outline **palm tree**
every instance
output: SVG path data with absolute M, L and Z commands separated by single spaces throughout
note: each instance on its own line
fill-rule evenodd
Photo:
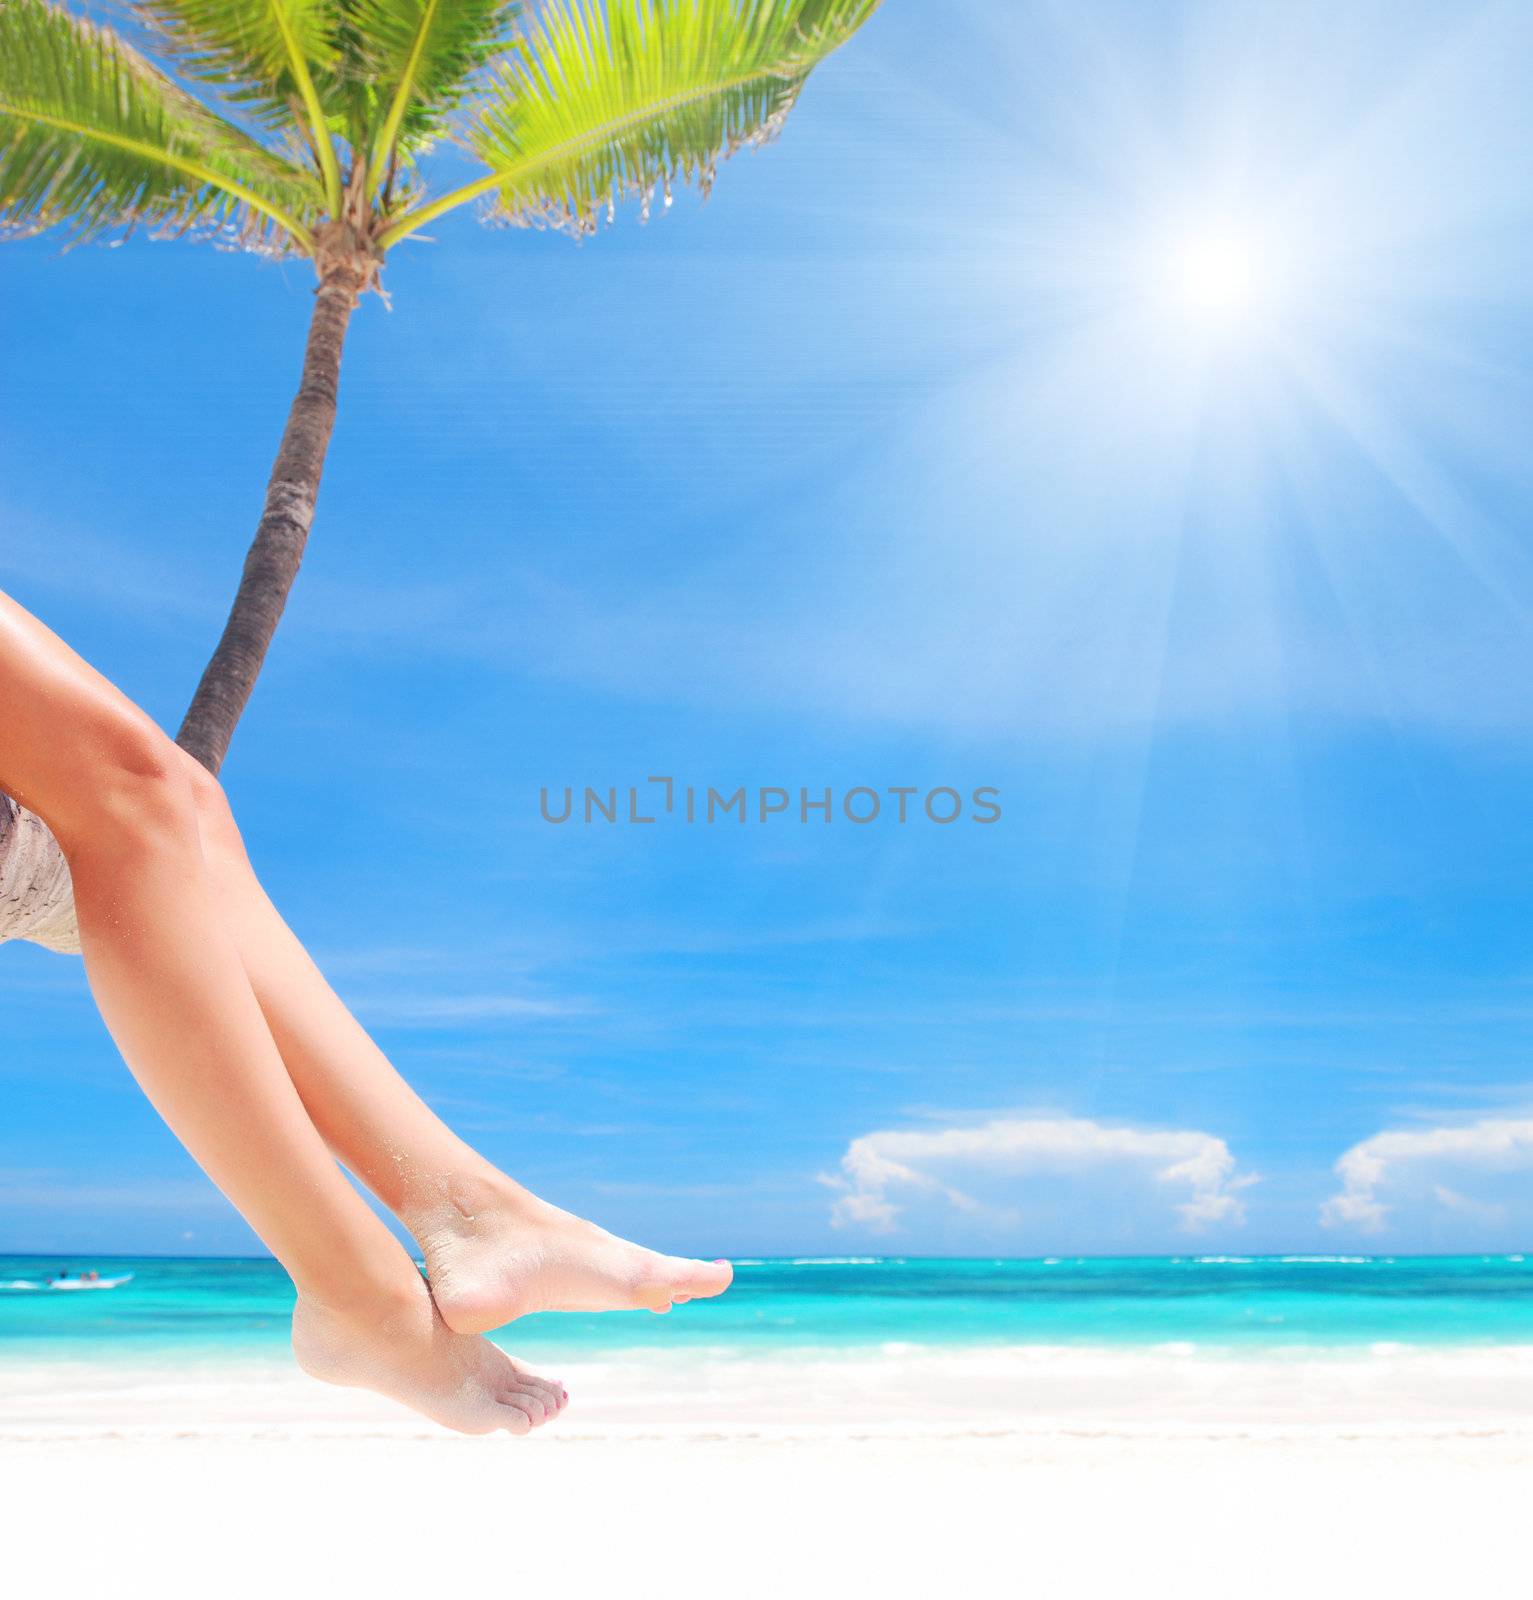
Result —
M 319 281 L 301 373 L 230 616 L 178 733 L 178 742 L 216 774 L 259 672 L 305 550 L 335 416 L 343 341 L 359 296 L 378 287 L 389 250 L 455 208 L 478 201 L 500 220 L 588 233 L 622 201 L 692 181 L 707 194 L 719 159 L 776 134 L 811 70 L 861 26 L 881 0 L 545 0 L 529 9 L 503 0 L 123 0 L 130 29 L 146 47 L 46 0 L 0 0 L 0 225 L 13 234 L 60 228 L 87 239 L 143 227 L 312 260 Z M 7 936 L 7 906 L 40 897 L 36 872 L 17 880 L 15 807 L 0 804 L 0 939 Z M 445 142 L 478 163 L 479 173 L 434 195 L 427 156 Z M 44 850 L 37 872 L 58 874 Z M 57 913 L 56 890 L 41 897 Z

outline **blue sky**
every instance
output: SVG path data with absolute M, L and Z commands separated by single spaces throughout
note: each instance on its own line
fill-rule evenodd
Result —
M 344 995 L 439 1111 L 539 1192 L 639 1238 L 701 1253 L 1520 1247 L 1533 1231 L 1533 654 L 1527 432 L 1533 269 L 1527 6 L 1453 3 L 892 3 L 814 78 L 778 144 L 730 161 L 714 195 L 584 242 L 450 218 L 389 261 L 390 310 L 370 300 L 354 320 L 336 437 L 309 559 L 224 777 L 268 886 Z M 310 299 L 306 270 L 172 242 L 61 251 L 47 238 L 0 251 L 0 583 L 173 728 L 223 618 L 292 388 Z M 0 951 L 0 1248 L 243 1251 L 251 1239 L 141 1102 L 91 1009 L 78 964 L 15 945 Z M 640 785 L 653 772 L 705 787 L 997 786 L 1000 823 L 551 826 L 539 817 L 539 787 Z M 1187 279 L 1211 240 L 1237 255 L 1236 292 Z

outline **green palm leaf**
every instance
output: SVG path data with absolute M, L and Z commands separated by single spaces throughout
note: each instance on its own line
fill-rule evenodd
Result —
M 12 231 L 35 231 L 63 223 L 85 238 L 140 222 L 180 229 L 200 223 L 237 225 L 243 234 L 279 248 L 294 244 L 308 248 L 308 225 L 318 217 L 323 195 L 310 177 L 198 102 L 109 30 L 98 28 L 43 0 L 0 0 L 0 221 Z
M 298 74 L 305 70 L 315 83 L 331 81 L 340 59 L 338 36 L 343 19 L 341 0 L 129 0 L 131 10 L 156 34 L 165 52 L 189 78 L 215 86 L 224 96 L 250 106 L 260 115 L 278 123 L 289 119 L 292 103 L 302 97 Z
M 296 106 L 307 120 L 310 145 L 325 182 L 332 209 L 339 210 L 341 181 L 331 136 L 331 119 L 345 120 L 346 54 L 341 46 L 345 20 L 343 0 L 130 0 L 132 8 L 158 35 L 166 53 L 188 77 L 216 87 L 223 97 L 246 108 L 269 126 L 292 126 Z
M 510 23 L 522 8 L 516 0 L 349 0 L 348 15 L 365 54 L 366 75 L 382 112 L 371 141 L 369 189 L 375 191 L 396 150 L 406 155 L 440 136 L 447 114 L 464 100 L 475 74 L 505 47 Z
M 848 39 L 877 8 L 880 0 L 607 0 L 547 0 L 524 43 L 494 67 L 483 107 L 467 132 L 469 144 L 492 170 L 486 177 L 405 215 L 382 234 L 386 246 L 468 198 L 493 193 L 502 214 L 514 221 L 550 221 L 584 231 L 619 199 L 686 179 L 709 189 L 718 160 L 747 144 L 762 143 L 778 130 L 812 68 Z

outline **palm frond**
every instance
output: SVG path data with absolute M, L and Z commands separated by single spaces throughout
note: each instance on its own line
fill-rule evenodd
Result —
M 309 246 L 308 227 L 320 213 L 323 195 L 311 177 L 187 94 L 110 30 L 95 26 L 45 0 L 0 0 L 0 224 L 12 231 L 37 231 L 61 224 L 84 238 L 140 223 L 181 231 L 197 225 L 234 225 L 245 242 L 278 249 Z
M 339 208 L 341 181 L 329 121 L 342 115 L 344 106 L 343 61 L 339 40 L 344 18 L 341 0 L 130 0 L 132 10 L 158 35 L 166 53 L 187 77 L 207 84 L 269 126 L 306 126 L 308 141 L 323 176 L 332 208 Z
M 468 131 L 468 142 L 491 170 L 484 178 L 403 216 L 381 236 L 385 247 L 466 199 L 493 193 L 499 214 L 512 222 L 547 222 L 586 232 L 621 199 L 687 180 L 711 188 L 718 160 L 746 145 L 763 143 L 777 133 L 811 70 L 862 26 L 881 0 L 606 0 L 548 0 L 528 29 L 524 47 L 509 53 L 492 69 L 485 101 Z
M 230 100 L 248 106 L 257 117 L 276 123 L 287 121 L 301 93 L 294 66 L 295 52 L 315 83 L 329 79 L 339 59 L 336 37 L 342 18 L 340 0 L 129 0 L 129 7 L 157 37 L 163 51 L 188 78 L 210 85 Z
M 510 24 L 521 9 L 518 0 L 348 0 L 349 23 L 362 44 L 367 79 L 382 111 L 371 139 L 369 189 L 375 189 L 396 152 L 408 154 L 439 136 L 448 113 L 461 103 L 478 71 L 505 48 Z

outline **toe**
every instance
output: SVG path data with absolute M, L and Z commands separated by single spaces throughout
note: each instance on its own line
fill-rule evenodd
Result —
M 651 1263 L 649 1273 L 634 1284 L 633 1301 L 635 1307 L 662 1314 L 670 1309 L 675 1291 L 668 1274 L 662 1275 L 664 1268 L 655 1263 Z
M 538 1394 L 550 1415 L 557 1411 L 561 1402 L 563 1391 L 562 1386 L 555 1381 L 526 1375 L 523 1380 L 523 1387 L 530 1389 Z
M 516 1405 L 509 1399 L 497 1406 L 498 1425 L 513 1435 L 524 1436 L 531 1432 L 533 1424 L 530 1416 L 525 1409 Z
M 516 1408 L 526 1416 L 530 1427 L 537 1427 L 543 1423 L 549 1413 L 542 1397 L 533 1390 L 524 1388 L 509 1392 L 503 1398 L 503 1403 Z
M 534 1391 L 541 1396 L 550 1415 L 557 1410 L 565 1397 L 564 1385 L 559 1381 L 534 1372 L 516 1358 L 507 1356 L 507 1361 L 512 1371 L 515 1389 Z
M 674 1262 L 677 1272 L 674 1292 L 677 1300 L 712 1297 L 723 1293 L 731 1285 L 733 1274 L 732 1268 L 726 1260 L 708 1262 L 678 1259 Z

